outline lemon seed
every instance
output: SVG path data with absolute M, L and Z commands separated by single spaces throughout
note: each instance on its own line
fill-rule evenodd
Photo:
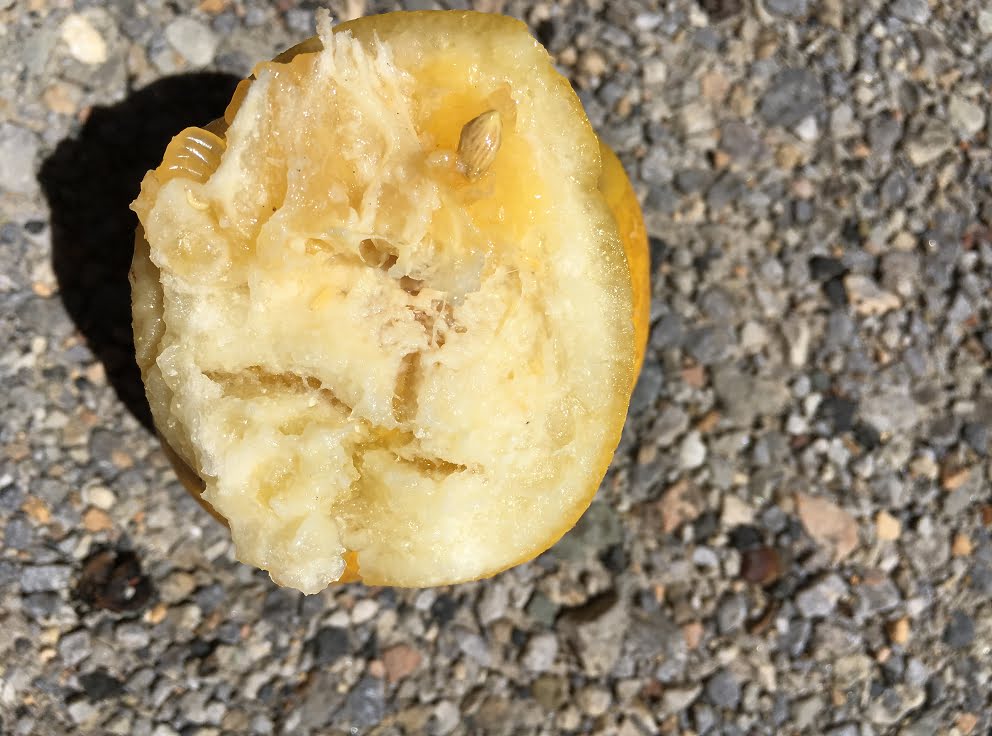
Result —
M 488 110 L 467 123 L 462 127 L 458 148 L 458 164 L 461 171 L 470 179 L 476 179 L 484 174 L 490 167 L 494 161 L 501 144 L 502 123 L 499 112 L 495 110 Z

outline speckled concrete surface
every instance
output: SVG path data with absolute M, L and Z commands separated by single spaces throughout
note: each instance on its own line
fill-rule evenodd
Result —
M 309 597 L 276 588 L 264 574 L 237 564 L 224 530 L 182 492 L 154 440 L 130 355 L 127 273 L 134 221 L 126 206 L 174 131 L 213 117 L 252 64 L 312 33 L 315 2 L 0 0 L 0 374 L 3 378 L 0 468 L 0 733 L 7 734 L 596 734 L 904 734 L 988 734 L 992 653 L 992 497 L 990 493 L 992 221 L 989 91 L 992 84 L 992 12 L 984 2 L 793 0 L 475 2 L 525 19 L 576 86 L 596 127 L 627 163 L 645 207 L 655 271 L 652 342 L 617 458 L 592 509 L 575 531 L 542 558 L 489 581 L 439 590 L 399 591 L 347 586 Z M 393 3 L 329 2 L 338 18 L 390 9 Z

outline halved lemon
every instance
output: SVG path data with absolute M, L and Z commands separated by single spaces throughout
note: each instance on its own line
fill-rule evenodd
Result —
M 240 560 L 268 571 L 275 582 L 310 593 L 355 576 L 377 585 L 431 586 L 486 577 L 545 551 L 577 521 L 597 490 L 617 445 L 647 334 L 647 245 L 636 198 L 615 155 L 600 145 L 573 91 L 522 23 L 502 16 L 448 11 L 386 14 L 331 27 L 326 13 L 319 18 L 317 37 L 260 66 L 239 88 L 223 120 L 178 134 L 157 169 L 148 173 L 133 208 L 141 221 L 131 276 L 137 357 L 156 424 L 185 484 L 229 525 Z

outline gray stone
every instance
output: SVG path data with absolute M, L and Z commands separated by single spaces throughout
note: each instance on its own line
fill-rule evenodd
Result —
M 459 648 L 463 653 L 482 667 L 485 668 L 490 666 L 492 659 L 488 644 L 482 637 L 475 633 L 467 632 L 462 630 L 455 633 Z
M 735 345 L 736 335 L 730 327 L 705 326 L 691 331 L 686 337 L 686 350 L 695 360 L 704 365 L 712 365 L 724 361 L 732 355 Z
M 660 185 L 669 183 L 673 176 L 669 156 L 662 146 L 656 145 L 651 148 L 640 164 L 641 179 L 648 184 Z
M 19 515 L 13 517 L 8 521 L 4 530 L 4 543 L 7 548 L 14 550 L 25 550 L 32 546 L 35 540 L 35 535 L 34 526 L 24 517 Z
M 38 188 L 36 174 L 38 143 L 36 135 L 28 129 L 5 122 L 0 124 L 0 188 L 15 193 L 27 195 L 34 194 Z
M 601 501 L 594 501 L 579 521 L 552 549 L 550 554 L 557 558 L 578 561 L 583 560 L 621 542 L 623 538 L 623 525 L 616 511 L 611 505 Z
M 649 228 L 651 230 L 652 215 L 660 215 L 662 223 L 666 220 L 666 216 L 672 215 L 678 208 L 681 199 L 670 184 L 657 184 L 649 187 L 644 204 L 644 209 Z
M 336 716 L 360 731 L 371 728 L 379 723 L 385 715 L 385 687 L 382 679 L 369 676 L 365 676 L 352 688 L 347 697 L 341 712 Z
M 536 591 L 528 602 L 525 609 L 527 614 L 534 622 L 543 627 L 550 628 L 554 623 L 558 614 L 558 606 L 545 595 L 539 591 Z
M 855 613 L 856 619 L 864 621 L 876 620 L 877 615 L 893 610 L 898 606 L 902 599 L 900 592 L 893 582 L 889 577 L 877 580 L 868 580 L 859 585 L 856 589 L 857 595 L 857 603 Z
M 971 588 L 985 596 L 992 596 L 992 567 L 984 563 L 978 562 L 972 568 L 969 576 Z
M 801 656 L 805 651 L 812 633 L 812 624 L 810 620 L 805 618 L 796 618 L 789 622 L 789 627 L 785 634 L 782 636 L 780 646 L 794 658 Z
M 718 715 L 713 708 L 704 703 L 698 703 L 693 706 L 692 711 L 693 724 L 695 728 L 695 732 L 702 735 L 710 734 L 718 721 Z
M 896 0 L 890 7 L 890 12 L 896 17 L 907 22 L 918 24 L 922 24 L 926 23 L 930 16 L 930 8 L 927 0 Z
M 725 596 L 719 606 L 717 613 L 717 622 L 719 632 L 724 635 L 732 633 L 740 629 L 747 617 L 747 602 L 743 595 L 736 594 Z
M 135 650 L 142 649 L 148 645 L 151 639 L 148 629 L 142 624 L 138 622 L 126 621 L 122 621 L 115 626 L 114 635 L 115 641 L 126 649 Z
M 860 415 L 863 420 L 880 432 L 887 433 L 908 432 L 914 429 L 920 422 L 922 409 L 906 388 L 891 386 L 863 397 L 860 406 Z
M 64 664 L 68 667 L 74 667 L 86 659 L 90 654 L 92 650 L 90 634 L 85 630 L 78 630 L 63 635 L 59 640 L 58 645 L 58 653 Z
M 504 617 L 506 614 L 509 603 L 509 589 L 498 577 L 485 582 L 482 594 L 477 605 L 477 612 L 481 625 L 486 626 Z
M 546 672 L 551 668 L 558 654 L 558 642 L 556 636 L 551 633 L 541 633 L 533 636 L 529 639 L 522 656 L 521 663 L 526 670 L 537 673 Z
M 918 254 L 911 252 L 888 252 L 881 259 L 882 286 L 887 289 L 905 298 L 910 297 L 916 294 L 921 285 L 921 263 Z
M 733 205 L 742 199 L 746 191 L 744 179 L 732 172 L 727 172 L 718 178 L 706 194 L 706 203 L 711 210 L 716 212 Z
M 678 681 L 683 675 L 688 657 L 688 650 L 682 630 L 663 611 L 649 612 L 635 610 L 631 615 L 629 628 L 624 645 L 624 656 L 637 662 L 639 671 L 652 674 L 659 682 L 668 683 Z
M 39 565 L 24 567 L 20 577 L 20 587 L 23 594 L 52 591 L 61 591 L 67 588 L 72 578 L 72 568 L 65 565 Z
M 785 69 L 774 76 L 759 104 L 758 111 L 768 124 L 789 127 L 796 125 L 808 116 L 818 114 L 822 110 L 824 94 L 822 80 L 816 72 L 807 67 Z
M 314 655 L 314 661 L 317 666 L 324 666 L 332 663 L 344 656 L 350 651 L 350 644 L 348 631 L 342 627 L 327 626 L 318 630 L 311 643 Z
M 165 29 L 165 36 L 170 45 L 194 67 L 204 67 L 212 61 L 216 52 L 219 41 L 210 28 L 197 20 L 187 17 L 179 17 L 172 21 Z
M 813 696 L 794 702 L 792 709 L 792 715 L 796 727 L 803 730 L 812 728 L 816 723 L 819 716 L 823 711 L 826 705 L 824 700 L 819 696 Z
M 286 25 L 289 29 L 299 33 L 303 37 L 312 35 L 315 25 L 314 11 L 303 8 L 291 8 L 285 12 Z
M 646 360 L 637 381 L 630 403 L 631 411 L 635 414 L 640 414 L 652 408 L 660 393 L 664 382 L 661 366 L 653 360 Z
M 712 548 L 704 546 L 698 546 L 693 550 L 692 557 L 692 561 L 697 567 L 712 569 L 719 567 L 719 556 Z
M 974 620 L 964 610 L 955 610 L 951 614 L 944 631 L 944 642 L 949 646 L 956 649 L 962 649 L 970 647 L 975 640 L 976 630 Z
M 901 120 L 890 112 L 885 112 L 875 116 L 869 121 L 867 131 L 868 141 L 873 153 L 882 156 L 888 156 L 902 137 L 903 131 L 903 124 Z
M 890 208 L 900 204 L 905 200 L 908 190 L 907 178 L 901 171 L 893 170 L 884 178 L 880 191 L 880 200 L 883 207 Z
M 717 396 L 725 408 L 729 417 L 741 425 L 750 426 L 758 416 L 772 416 L 780 414 L 790 401 L 790 393 L 786 383 L 767 375 L 753 376 L 741 372 L 736 366 L 728 365 L 714 370 L 712 381 Z
M 672 348 L 681 347 L 684 341 L 683 321 L 680 315 L 674 313 L 670 313 L 662 316 L 652 328 L 650 339 L 650 346 L 658 350 L 664 350 Z
M 735 676 L 728 670 L 724 669 L 712 676 L 705 684 L 705 696 L 710 703 L 719 708 L 735 709 L 740 701 L 741 693 L 740 684 Z
M 580 608 L 569 611 L 562 615 L 562 630 L 566 632 L 572 640 L 586 674 L 592 676 L 601 676 L 609 673 L 617 662 L 621 652 L 628 619 L 628 611 L 625 599 L 612 592 L 608 592 L 599 596 Z
M 833 727 L 825 731 L 825 736 L 861 736 L 861 732 L 856 724 L 845 724 Z
M 690 194 L 704 191 L 712 182 L 714 178 L 714 173 L 708 169 L 693 168 L 679 171 L 675 176 L 674 182 L 677 189 L 684 194 Z
M 765 0 L 765 6 L 767 10 L 773 14 L 783 16 L 794 18 L 800 18 L 806 16 L 809 11 L 809 4 L 808 0 Z
M 800 613 L 807 618 L 820 618 L 828 616 L 835 610 L 838 601 L 847 591 L 847 587 L 839 576 L 831 574 L 827 576 L 813 585 L 806 588 L 799 593 L 796 598 L 796 605 Z
M 738 120 L 730 120 L 722 124 L 720 128 L 720 148 L 739 164 L 745 164 L 758 159 L 767 154 L 767 149 L 758 133 L 745 122 Z
M 659 413 L 652 427 L 651 435 L 660 447 L 668 447 L 689 428 L 689 415 L 677 405 L 667 405 Z
M 924 686 L 929 678 L 930 673 L 925 664 L 917 658 L 914 657 L 909 659 L 905 667 L 904 678 L 910 687 L 920 688 Z

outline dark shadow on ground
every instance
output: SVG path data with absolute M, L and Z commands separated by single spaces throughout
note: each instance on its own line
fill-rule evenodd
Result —
M 134 416 L 151 429 L 151 419 L 134 356 L 128 276 L 137 219 L 127 206 L 137 196 L 144 173 L 158 164 L 171 137 L 187 126 L 204 124 L 221 115 L 239 79 L 233 75 L 215 73 L 195 73 L 164 78 L 130 94 L 126 99 L 112 106 L 94 107 L 78 135 L 62 141 L 42 166 L 39 178 L 51 210 L 53 268 L 65 308 L 103 366 L 115 391 Z

